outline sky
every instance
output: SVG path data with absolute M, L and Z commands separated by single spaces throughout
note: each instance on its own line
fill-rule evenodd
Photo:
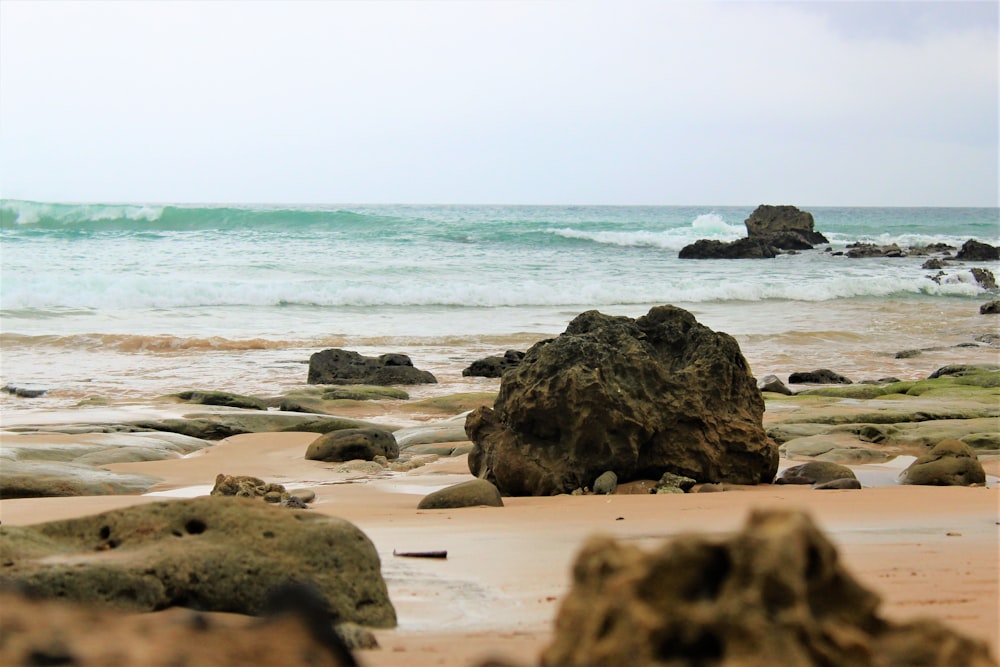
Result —
M 743 2 L 604 0 L 249 2 L 0 0 L 0 197 L 52 202 L 590 204 L 885 206 L 998 206 L 998 2 Z

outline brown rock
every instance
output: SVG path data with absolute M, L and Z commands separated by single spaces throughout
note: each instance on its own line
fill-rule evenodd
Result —
M 441 509 L 486 506 L 503 507 L 503 502 L 499 491 L 492 483 L 481 479 L 476 479 L 450 486 L 431 493 L 424 497 L 418 505 L 418 509 Z
M 387 459 L 396 459 L 399 455 L 399 447 L 393 434 L 387 430 L 372 428 L 363 428 L 359 429 L 345 429 L 332 432 L 319 437 L 308 446 L 305 459 L 332 462 L 344 462 L 358 459 L 372 461 L 377 456 L 383 456 Z
M 936 667 L 984 667 L 995 665 L 985 644 L 930 621 L 895 625 L 878 616 L 879 597 L 856 582 L 841 565 L 835 548 L 804 513 L 793 511 L 754 511 L 742 531 L 725 540 L 697 535 L 681 536 L 648 554 L 635 546 L 600 537 L 591 538 L 574 563 L 572 586 L 557 615 L 553 641 L 543 652 L 541 662 L 545 667 L 588 667 L 688 665 L 723 667 L 819 666 L 902 667 L 918 664 Z
M 620 484 L 639 479 L 657 479 L 669 471 L 703 482 L 768 483 L 777 470 L 777 447 L 765 434 L 762 425 L 763 401 L 735 339 L 699 324 L 689 312 L 672 306 L 660 306 L 636 320 L 589 311 L 575 318 L 560 337 L 533 345 L 519 366 L 504 373 L 494 408 L 478 408 L 467 417 L 466 431 L 474 445 L 468 461 L 473 474 L 494 483 L 504 495 L 552 495 L 585 487 L 606 470 L 615 471 Z

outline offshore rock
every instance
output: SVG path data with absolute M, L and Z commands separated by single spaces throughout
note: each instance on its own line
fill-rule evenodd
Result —
M 365 357 L 356 352 L 339 349 L 328 349 L 313 354 L 310 358 L 307 380 L 308 384 L 354 384 L 385 385 L 403 385 L 434 384 L 438 381 L 431 373 L 415 368 L 408 356 L 401 354 L 384 354 L 378 357 Z
M 852 384 L 851 380 L 835 372 L 828 369 L 818 369 L 813 371 L 795 372 L 790 374 L 789 379 L 789 384 Z
M 981 305 L 979 311 L 980 314 L 1000 314 L 1000 299 L 996 299 Z
M 712 665 L 716 667 L 769 667 L 773 665 L 877 667 L 987 667 L 996 664 L 984 642 L 965 637 L 939 623 L 925 620 L 895 625 L 878 615 L 879 597 L 856 582 L 839 562 L 837 551 L 807 515 L 796 511 L 753 511 L 743 529 L 726 540 L 699 535 L 679 536 L 652 552 L 605 537 L 595 537 L 585 544 L 573 567 L 571 588 L 556 617 L 553 642 L 542 652 L 541 663 L 547 667 L 657 667 L 665 665 Z
M 743 238 L 732 242 L 725 242 L 717 240 L 700 239 L 682 248 L 678 254 L 679 259 L 759 259 L 774 258 L 777 254 L 769 242 L 759 239 Z
M 480 407 L 467 416 L 466 432 L 475 445 L 469 455 L 470 472 L 495 484 L 504 495 L 553 495 L 588 486 L 602 473 L 612 469 L 621 484 L 640 479 L 659 479 L 666 471 L 684 475 L 700 482 L 769 483 L 777 470 L 778 449 L 762 430 L 763 400 L 735 339 L 699 324 L 689 312 L 672 306 L 658 306 L 641 318 L 613 317 L 591 310 L 576 317 L 561 336 L 533 345 L 519 366 L 505 373 L 493 408 Z
M 774 206 L 770 205 L 759 205 L 745 221 L 749 239 L 765 239 L 770 245 L 784 250 L 795 249 L 811 249 L 814 244 L 829 243 L 828 239 L 822 234 L 814 230 L 814 219 L 812 214 L 789 205 Z
M 58 597 L 89 604 L 106 603 L 125 610 L 152 611 L 174 606 L 255 615 L 263 613 L 270 590 L 292 582 L 308 582 L 317 589 L 329 608 L 331 620 L 352 622 L 379 627 L 393 627 L 397 620 L 381 574 L 378 553 L 366 535 L 348 521 L 307 511 L 282 509 L 252 499 L 218 496 L 141 505 L 82 518 L 20 527 L 0 526 L 0 584 L 22 586 L 44 597 Z
M 1000 259 L 1000 249 L 989 244 L 980 242 L 974 239 L 969 239 L 963 245 L 956 255 L 956 259 L 970 261 L 983 261 L 996 260 Z
M 490 356 L 474 361 L 470 366 L 463 370 L 462 375 L 466 377 L 477 377 L 498 378 L 502 376 L 503 372 L 510 368 L 515 367 L 520 363 L 524 356 L 524 352 L 516 350 L 507 350 L 503 356 Z

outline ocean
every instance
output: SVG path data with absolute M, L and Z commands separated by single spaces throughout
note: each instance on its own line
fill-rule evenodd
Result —
M 735 335 L 757 376 L 826 367 L 851 376 L 917 378 L 952 360 L 999 361 L 997 349 L 981 342 L 1000 322 L 977 312 L 980 304 L 997 296 L 977 284 L 968 269 L 975 265 L 1000 274 L 998 262 L 947 266 L 941 283 L 930 280 L 922 257 L 850 259 L 836 253 L 855 241 L 906 246 L 946 243 L 959 248 L 969 237 L 1000 246 L 1000 211 L 996 208 L 866 208 L 805 206 L 830 244 L 768 260 L 679 260 L 678 250 L 699 238 L 734 240 L 746 235 L 744 222 L 755 206 L 573 206 L 60 204 L 0 200 L 0 383 L 47 389 L 38 400 L 0 395 L 2 413 L 144 400 L 193 387 L 273 395 L 304 384 L 308 355 L 331 346 L 367 353 L 402 352 L 443 381 L 441 386 L 418 389 L 416 394 L 495 387 L 495 381 L 462 378 L 461 370 L 480 356 L 521 348 L 561 332 L 574 316 L 588 309 L 637 317 L 654 305 L 671 303 L 692 311 L 702 324 Z M 922 354 L 897 360 L 896 351 L 920 349 Z

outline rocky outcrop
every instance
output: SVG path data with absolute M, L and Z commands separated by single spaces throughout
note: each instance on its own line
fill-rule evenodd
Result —
M 829 243 L 828 239 L 819 232 L 815 231 L 813 215 L 794 206 L 784 205 L 777 206 L 767 205 L 759 205 L 745 221 L 749 239 L 765 241 L 771 246 L 784 250 L 795 250 L 812 249 L 815 244 Z
M 917 458 L 900 476 L 900 483 L 912 485 L 949 486 L 967 486 L 975 484 L 986 484 L 985 472 L 975 451 L 966 444 L 958 440 L 942 440 L 925 455 Z
M 58 597 L 91 604 L 105 603 L 127 610 L 151 611 L 173 606 L 256 615 L 263 612 L 270 590 L 292 581 L 312 583 L 329 606 L 331 619 L 381 627 L 393 627 L 397 621 L 380 570 L 380 559 L 371 541 L 357 528 L 345 520 L 304 511 L 281 509 L 259 501 L 242 498 L 209 496 L 136 506 L 87 517 L 22 527 L 0 526 L 0 559 L 5 566 L 0 574 L 0 584 L 27 586 L 42 597 Z
M 507 350 L 503 356 L 490 356 L 474 361 L 470 366 L 463 370 L 462 375 L 466 377 L 477 377 L 498 378 L 502 376 L 503 372 L 518 365 L 524 357 L 524 352 L 516 350 Z
M 142 494 L 161 479 L 149 475 L 113 472 L 99 467 L 75 462 L 2 460 L 0 467 L 0 499 L 81 496 Z
M 415 368 L 408 356 L 401 354 L 384 354 L 378 357 L 365 357 L 356 352 L 339 349 L 328 349 L 313 354 L 310 358 L 307 380 L 308 384 L 357 384 L 380 385 L 403 385 L 433 384 L 438 381 L 431 373 Z
M 281 484 L 266 482 L 262 479 L 251 476 L 235 476 L 219 473 L 216 478 L 213 488 L 209 494 L 213 496 L 226 496 L 250 498 L 258 498 L 270 503 L 301 509 L 306 507 L 306 503 L 311 502 L 315 499 L 315 493 L 308 490 L 301 491 L 293 495 Z
M 595 537 L 585 544 L 573 567 L 571 589 L 562 602 L 555 622 L 553 642 L 542 652 L 541 664 L 547 667 L 586 667 L 689 665 L 740 667 L 855 665 L 862 667 L 903 667 L 918 664 L 933 667 L 987 667 L 995 664 L 985 643 L 960 635 L 939 622 L 923 621 L 896 624 L 878 615 L 879 597 L 855 581 L 840 563 L 836 549 L 806 514 L 793 511 L 753 511 L 743 529 L 726 540 L 695 535 L 677 537 L 651 553 L 606 537 Z
M 848 244 L 846 254 L 847 258 L 867 258 L 878 257 L 901 258 L 907 256 L 907 252 L 896 244 L 891 244 L 884 246 L 880 246 L 869 243 L 856 242 L 852 244 Z
M 197 390 L 178 392 L 175 396 L 181 400 L 191 403 L 257 410 L 265 410 L 267 407 L 264 401 L 258 398 L 228 392 Z
M 967 261 L 987 261 L 1000 259 L 1000 249 L 989 244 L 980 242 L 974 239 L 969 239 L 963 245 L 956 255 L 956 259 Z
M 764 259 L 776 257 L 775 249 L 765 240 L 744 238 L 731 242 L 726 242 L 715 240 L 700 239 L 682 248 L 679 253 L 679 259 Z
M 391 460 L 399 457 L 399 448 L 393 433 L 382 429 L 372 428 L 348 429 L 331 432 L 318 438 L 307 447 L 305 459 L 332 462 L 341 462 L 359 459 L 372 462 L 379 455 Z
M 814 222 L 812 214 L 792 206 L 759 205 L 745 221 L 747 237 L 729 242 L 701 239 L 682 248 L 679 254 L 679 259 L 754 259 L 773 258 L 782 251 L 795 251 L 812 249 L 816 243 L 829 243 L 825 236 L 814 230 Z
M 789 384 L 852 384 L 851 380 L 835 372 L 828 369 L 818 369 L 813 371 L 799 372 L 794 372 L 789 375 Z
M 994 290 L 998 287 L 995 275 L 990 270 L 981 268 L 971 268 L 970 272 L 975 280 L 983 289 L 990 290 Z
M 418 509 L 422 510 L 431 509 L 445 509 L 484 506 L 503 507 L 501 494 L 494 484 L 482 479 L 474 479 L 447 487 L 433 492 L 422 498 L 418 505 Z
M 472 474 L 491 481 L 506 495 L 551 495 L 591 486 L 596 478 L 610 468 L 622 483 L 638 479 L 659 479 L 665 471 L 681 474 L 702 482 L 769 483 L 777 470 L 777 446 L 763 433 L 763 400 L 735 339 L 699 324 L 689 312 L 672 306 L 659 306 L 641 318 L 613 317 L 592 310 L 575 318 L 561 336 L 533 345 L 519 366 L 504 374 L 494 408 L 479 407 L 468 416 L 465 429 L 474 446 L 468 458 Z

